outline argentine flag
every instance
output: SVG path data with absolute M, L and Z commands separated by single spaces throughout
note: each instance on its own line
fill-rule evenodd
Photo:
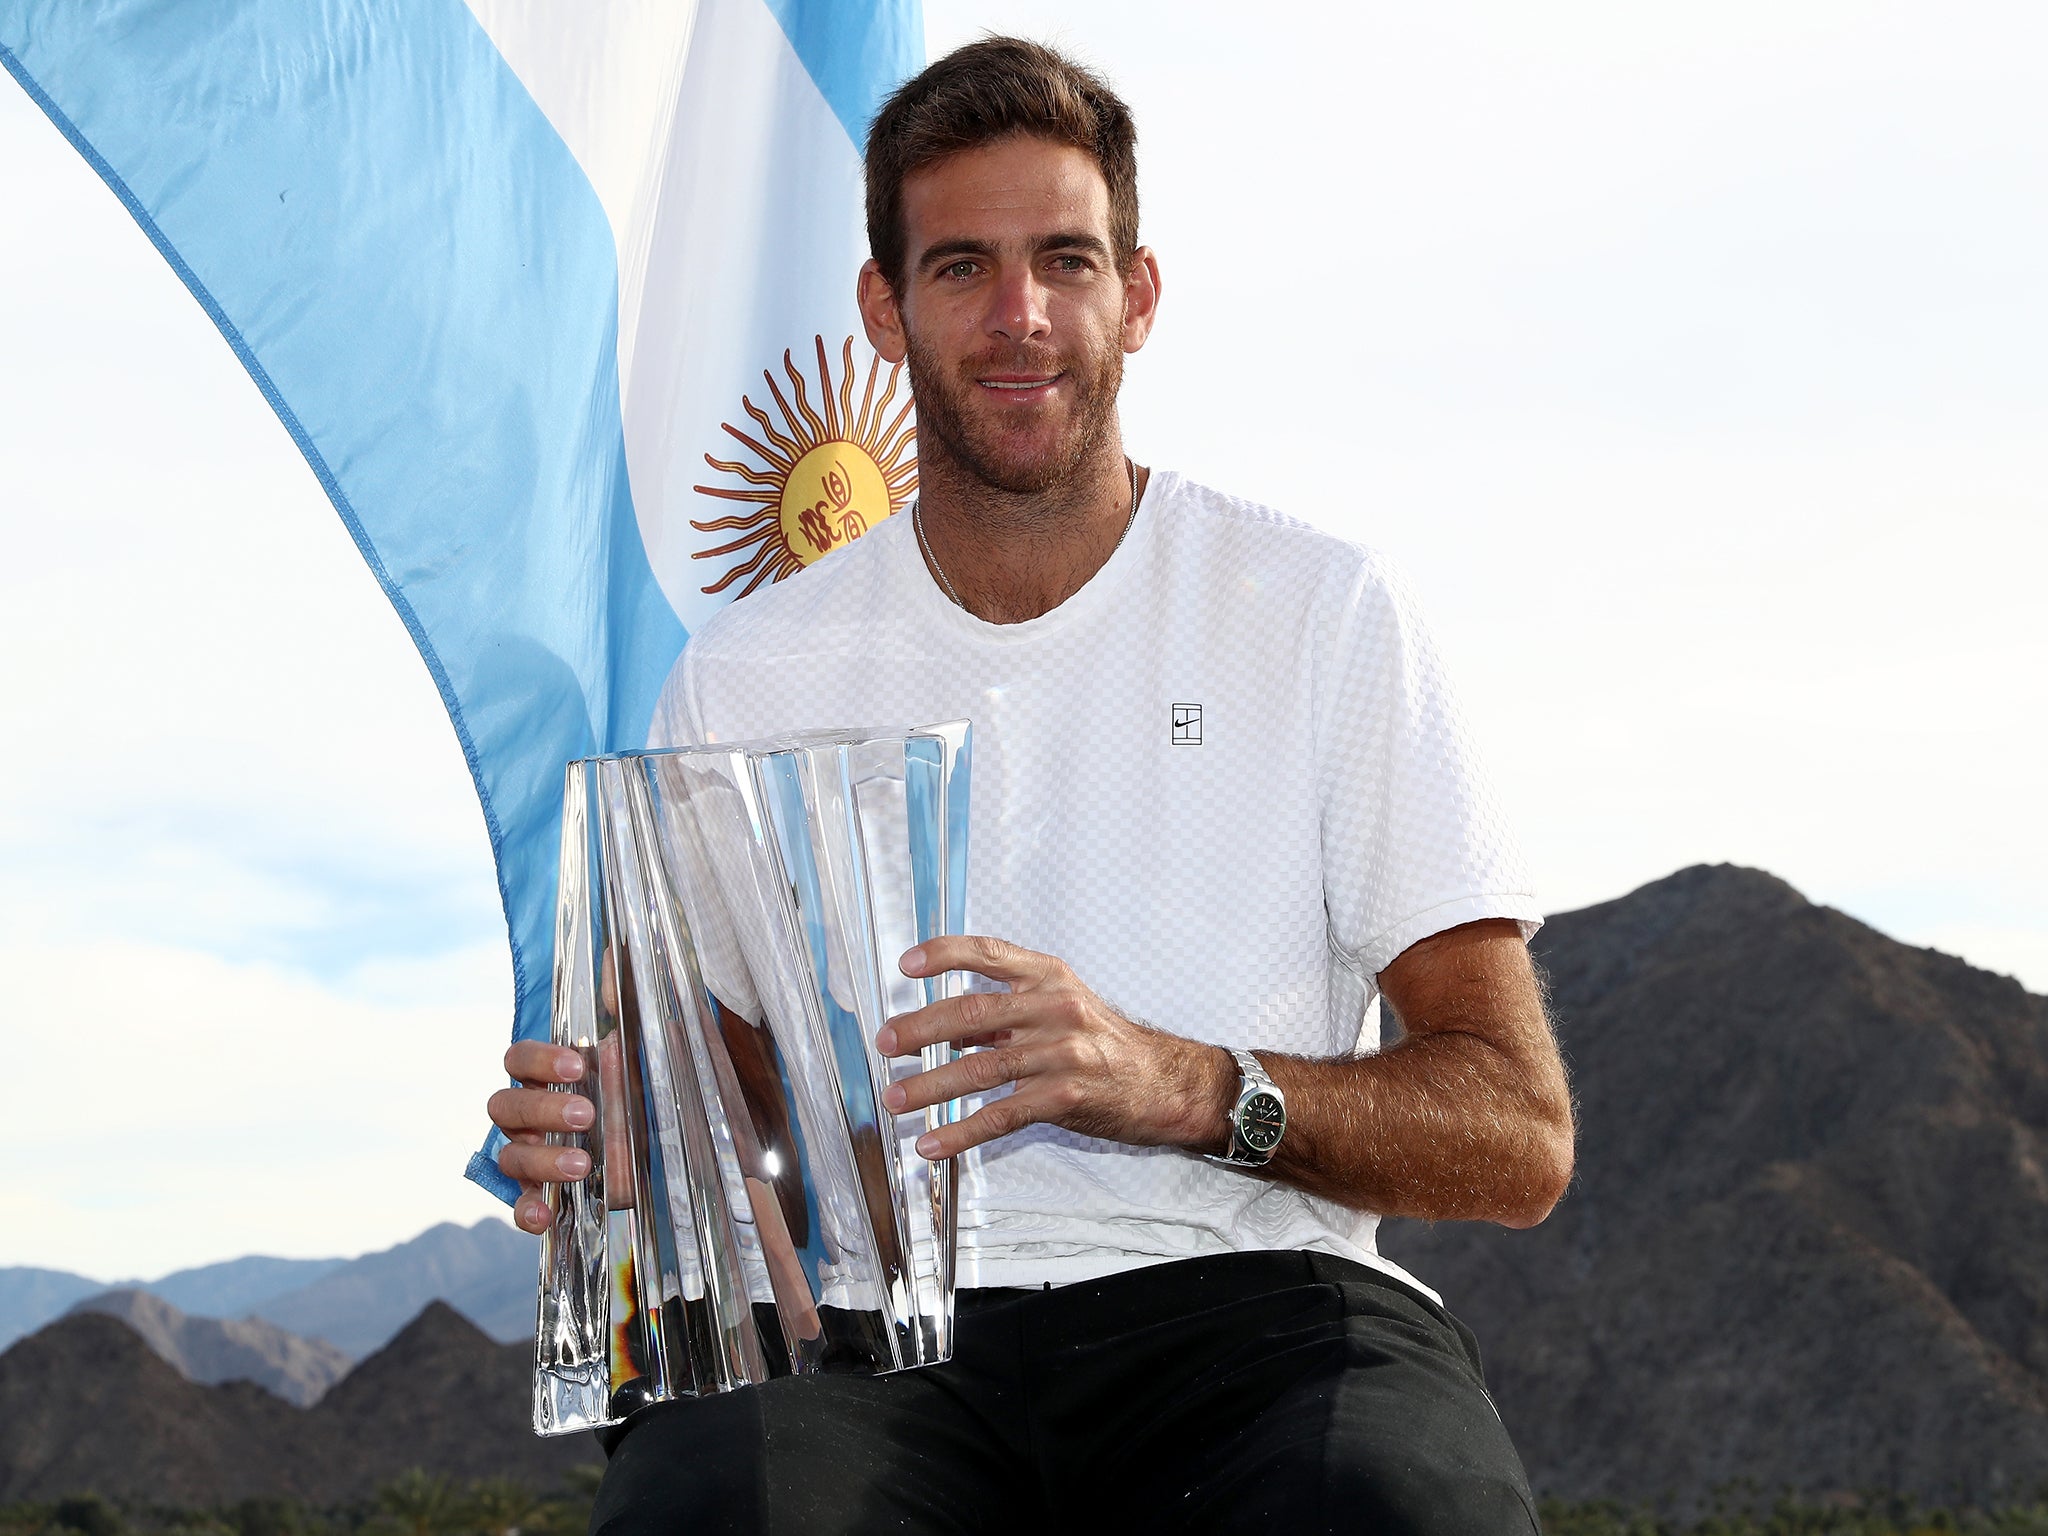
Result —
M 852 295 L 865 244 L 859 159 L 867 124 L 885 94 L 924 62 L 918 0 L 0 0 L 0 62 L 98 171 L 204 307 L 296 442 L 415 640 L 446 705 L 484 806 L 511 938 L 520 1035 L 547 1032 L 563 765 L 574 757 L 644 745 L 655 700 L 690 631 L 723 602 L 808 565 L 904 505 L 916 477 L 907 381 L 865 347 Z M 510 1198 L 488 1145 L 469 1175 Z

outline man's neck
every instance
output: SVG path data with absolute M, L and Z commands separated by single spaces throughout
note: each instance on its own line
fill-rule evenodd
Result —
M 1133 516 L 1132 474 L 1114 431 L 1102 447 L 1058 485 L 1041 492 L 1016 493 L 987 485 L 934 444 L 919 459 L 918 517 L 928 565 L 941 588 L 971 614 L 993 624 L 1019 623 L 1048 613 L 1081 589 L 1115 552 Z M 1148 472 L 1138 471 L 1140 493 Z

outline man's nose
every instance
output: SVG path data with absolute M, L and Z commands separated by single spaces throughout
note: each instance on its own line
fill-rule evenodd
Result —
M 988 329 L 991 334 L 1015 343 L 1044 338 L 1050 327 L 1046 288 L 1032 271 L 1006 276 L 996 287 L 988 318 Z

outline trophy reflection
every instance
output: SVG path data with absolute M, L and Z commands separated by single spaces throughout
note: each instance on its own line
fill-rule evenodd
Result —
M 954 1294 L 955 1164 L 928 1164 L 909 1143 L 956 1112 L 946 1104 L 896 1122 L 879 1097 L 892 1079 L 942 1064 L 949 1046 L 904 1063 L 881 1058 L 871 1043 L 886 1019 L 956 993 L 959 977 L 904 978 L 895 962 L 908 947 L 964 928 L 969 757 L 966 722 L 894 732 L 823 731 L 771 742 L 621 754 L 572 762 L 566 774 L 551 1038 L 581 1053 L 597 1120 L 587 1134 L 550 1139 L 588 1148 L 589 1176 L 551 1191 L 554 1221 L 543 1239 L 535 1368 L 535 1430 L 549 1435 L 616 1422 L 644 1404 L 814 1371 L 888 1372 L 949 1357 Z

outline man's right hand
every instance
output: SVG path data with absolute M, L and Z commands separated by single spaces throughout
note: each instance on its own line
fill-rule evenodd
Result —
M 525 1086 L 501 1089 L 487 1103 L 491 1120 L 510 1140 L 497 1154 L 501 1171 L 521 1184 L 521 1194 L 513 1209 L 517 1226 L 534 1234 L 545 1231 L 552 1218 L 541 1186 L 581 1179 L 591 1171 L 590 1155 L 580 1148 L 550 1145 L 545 1140 L 547 1133 L 577 1134 L 589 1130 L 595 1115 L 593 1101 L 582 1095 L 551 1091 L 549 1085 L 574 1083 L 584 1076 L 584 1061 L 575 1051 L 543 1041 L 519 1041 L 511 1046 L 504 1057 L 507 1074 Z

